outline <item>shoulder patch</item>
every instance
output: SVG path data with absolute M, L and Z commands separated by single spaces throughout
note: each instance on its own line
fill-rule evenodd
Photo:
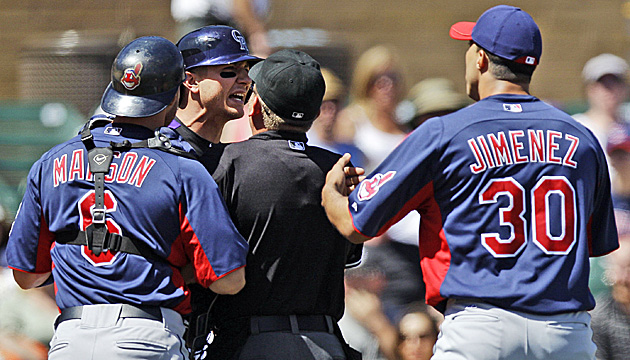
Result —
M 361 201 L 368 200 L 375 196 L 376 194 L 383 185 L 391 180 L 395 175 L 397 171 L 389 171 L 384 174 L 379 173 L 375 174 L 372 178 L 364 180 L 360 185 L 358 193 L 358 200 Z

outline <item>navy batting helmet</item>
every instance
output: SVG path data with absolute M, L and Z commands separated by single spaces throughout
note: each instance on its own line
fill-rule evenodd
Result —
M 121 50 L 113 62 L 111 70 L 111 81 L 104 93 L 101 102 L 101 108 L 107 113 L 119 116 L 132 117 L 145 117 L 154 115 L 165 109 L 171 102 L 185 79 L 184 64 L 181 54 L 175 45 L 165 38 L 154 36 L 146 36 L 132 41 Z
M 250 54 L 245 39 L 238 30 L 228 26 L 218 25 L 206 26 L 191 32 L 185 35 L 178 41 L 177 46 L 183 56 L 186 68 L 186 70 L 201 66 L 220 65 L 229 64 L 242 61 L 251 61 L 255 62 L 263 60 Z

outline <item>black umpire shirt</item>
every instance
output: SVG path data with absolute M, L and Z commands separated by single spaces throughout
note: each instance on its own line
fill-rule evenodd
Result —
M 336 320 L 340 320 L 344 310 L 344 268 L 360 263 L 362 246 L 350 243 L 330 223 L 321 204 L 321 192 L 327 173 L 341 156 L 322 148 L 307 146 L 307 136 L 303 133 L 280 131 L 268 131 L 253 136 L 245 142 L 227 144 L 213 176 L 218 185 L 238 231 L 249 241 L 245 286 L 237 295 L 219 295 L 210 312 L 219 329 L 214 345 L 221 347 L 221 341 L 236 342 L 249 328 L 248 316 L 256 315 L 330 315 Z
M 341 155 L 316 147 L 307 146 L 307 136 L 303 133 L 280 131 L 268 131 L 253 136 L 244 142 L 229 144 L 225 149 L 213 177 L 217 183 L 236 227 L 249 243 L 245 288 L 233 296 L 219 296 L 212 312 L 217 320 L 257 315 L 326 314 L 339 321 L 343 313 L 344 305 L 344 287 L 343 280 L 345 263 L 359 263 L 361 254 L 361 247 L 349 243 L 330 223 L 321 204 L 321 192 L 327 173 Z

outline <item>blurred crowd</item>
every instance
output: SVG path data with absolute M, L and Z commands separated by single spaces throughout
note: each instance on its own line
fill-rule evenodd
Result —
M 445 78 L 426 78 L 416 84 L 407 84 L 395 50 L 381 44 L 364 51 L 354 62 L 351 81 L 347 85 L 329 68 L 321 69 L 327 85 L 319 117 L 307 134 L 309 144 L 352 155 L 353 164 L 365 168 L 368 173 L 388 155 L 405 137 L 428 118 L 444 115 L 469 105 L 473 102 L 459 90 L 464 87 Z M 431 356 L 443 315 L 425 305 L 418 242 L 420 216 L 414 211 L 380 237 L 366 243 L 361 267 L 346 270 L 346 312 L 339 325 L 350 346 L 362 352 L 364 360 L 428 360 Z M 600 141 L 608 156 L 621 248 L 612 254 L 592 261 L 590 287 L 599 302 L 593 315 L 594 340 L 598 346 L 597 358 L 602 359 L 620 359 L 630 354 L 630 141 L 628 63 L 620 57 L 610 54 L 602 54 L 585 63 L 582 75 L 588 108 L 574 118 L 590 128 Z M 58 312 L 50 286 L 27 292 L 20 290 L 12 279 L 3 256 L 11 221 L 4 210 L 0 209 L 0 336 L 0 359 L 44 359 L 53 330 L 54 320 Z M 186 13 L 179 1 L 173 0 L 173 13 L 181 26 L 180 33 L 186 33 L 192 27 L 218 21 L 234 26 L 241 24 L 255 24 L 244 31 L 250 39 L 252 53 L 263 56 L 269 54 L 264 27 L 264 17 L 269 8 L 266 1 L 253 2 L 249 5 L 234 0 L 234 6 L 250 16 L 249 20 L 242 20 L 245 15 L 210 16 L 210 5 L 202 18 Z M 229 133 L 222 141 L 233 141 Z

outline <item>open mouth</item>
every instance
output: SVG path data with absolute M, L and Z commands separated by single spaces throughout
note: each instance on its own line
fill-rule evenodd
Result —
M 244 102 L 245 96 L 245 94 L 243 93 L 236 93 L 229 95 L 229 97 L 230 99 L 234 99 L 241 102 Z

